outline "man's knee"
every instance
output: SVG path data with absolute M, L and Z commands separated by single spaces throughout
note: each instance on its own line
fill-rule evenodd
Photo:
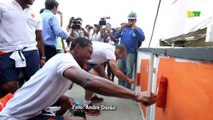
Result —
M 0 97 L 4 96 L 9 93 L 14 93 L 18 88 L 18 86 L 17 81 L 13 81 L 9 82 L 1 82 L 0 85 Z

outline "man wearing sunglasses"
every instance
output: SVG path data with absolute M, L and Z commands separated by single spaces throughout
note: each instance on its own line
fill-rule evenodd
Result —
M 117 38 L 121 38 L 121 39 L 120 43 L 125 46 L 126 46 L 127 50 L 127 54 L 125 58 L 118 60 L 118 65 L 120 70 L 126 75 L 130 78 L 132 78 L 133 70 L 133 66 L 135 62 L 136 58 L 137 48 L 139 48 L 141 45 L 142 41 L 144 41 L 145 37 L 142 29 L 137 26 L 136 25 L 137 20 L 137 16 L 135 12 L 130 12 L 128 16 L 128 23 L 122 23 L 121 25 L 121 29 L 114 33 L 116 39 Z M 123 80 L 120 80 L 119 78 L 119 85 L 121 85 L 125 87 L 130 89 L 131 88 L 131 84 Z

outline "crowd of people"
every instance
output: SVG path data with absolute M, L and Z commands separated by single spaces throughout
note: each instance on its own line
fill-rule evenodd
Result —
M 0 113 L 0 120 L 12 119 L 17 120 L 24 120 L 28 119 L 33 120 L 42 119 L 46 120 L 50 118 L 61 120 L 69 120 L 73 119 L 80 120 L 85 118 L 70 116 L 64 116 L 64 113 L 70 108 L 73 103 L 72 96 L 65 96 L 64 94 L 67 90 L 71 89 L 73 84 L 75 83 L 85 88 L 85 105 L 91 106 L 95 103 L 100 103 L 105 100 L 99 97 L 96 93 L 104 95 L 130 99 L 141 102 L 146 106 L 154 104 L 156 100 L 156 94 L 148 91 L 144 91 L 136 93 L 132 90 L 132 86 L 135 82 L 133 79 L 133 70 L 136 60 L 136 56 L 137 50 L 145 39 L 145 35 L 140 27 L 136 26 L 137 16 L 135 12 L 130 12 L 128 16 L 128 22 L 124 22 L 117 28 L 113 28 L 110 23 L 106 23 L 106 21 L 102 21 L 98 24 L 82 26 L 82 18 L 71 17 L 67 26 L 67 31 L 62 30 L 63 20 L 63 14 L 58 9 L 59 3 L 55 0 L 45 0 L 45 8 L 40 11 L 34 11 L 31 7 L 35 0 L 0 0 L 0 32 L 0 47 L 0 99 L 9 93 L 13 93 L 14 97 L 9 101 Z M 53 117 L 42 113 L 47 107 L 57 105 L 61 108 Z M 89 115 L 100 115 L 100 110 L 93 109 L 83 111 Z M 114 75 L 118 78 L 118 84 L 114 83 Z

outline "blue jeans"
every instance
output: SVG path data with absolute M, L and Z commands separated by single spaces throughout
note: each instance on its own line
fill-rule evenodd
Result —
M 136 54 L 130 53 L 124 58 L 119 60 L 118 61 L 118 66 L 121 71 L 128 77 L 132 79 L 133 73 L 133 67 L 135 62 Z M 131 84 L 130 84 L 127 82 L 123 80 L 119 79 L 118 82 L 118 84 L 125 87 L 130 89 L 131 88 Z

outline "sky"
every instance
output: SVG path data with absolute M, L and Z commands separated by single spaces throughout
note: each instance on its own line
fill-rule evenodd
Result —
M 111 23 L 113 27 L 120 27 L 120 23 L 125 22 L 127 22 L 127 17 L 130 12 L 133 11 L 137 13 L 137 21 L 136 25 L 142 28 L 146 36 L 146 40 L 148 41 L 151 31 L 157 7 L 158 0 L 58 0 L 59 4 L 59 10 L 63 13 L 64 19 L 64 23 L 63 28 L 64 26 L 65 28 L 68 23 L 69 18 L 73 16 L 76 17 L 81 17 L 83 20 L 83 26 L 87 24 L 94 25 L 92 24 L 98 23 L 101 17 L 105 17 L 110 16 L 111 19 L 107 19 L 107 22 Z M 33 5 L 34 8 L 38 11 L 42 8 L 44 8 L 44 1 L 46 0 L 36 0 Z
M 144 32 L 146 38 L 141 47 L 148 47 L 151 36 L 153 26 L 158 4 L 160 0 L 57 0 L 59 3 L 59 9 L 63 14 L 63 28 L 66 28 L 68 21 L 70 17 L 81 17 L 83 20 L 83 27 L 87 24 L 92 25 L 99 22 L 100 18 L 109 16 L 112 18 L 106 21 L 111 23 L 113 27 L 119 27 L 121 22 L 127 22 L 127 17 L 130 12 L 133 11 L 137 13 L 137 21 L 136 26 L 141 27 Z M 173 37 L 188 32 L 192 28 L 203 21 L 213 16 L 213 1 L 211 0 L 161 0 L 161 4 L 159 14 L 157 20 L 153 38 L 151 44 L 152 47 L 157 47 L 159 44 L 159 39 L 164 39 L 169 37 Z M 39 13 L 39 9 L 44 8 L 44 0 L 35 0 L 33 6 Z M 201 15 L 198 17 L 190 17 L 192 18 L 187 17 L 187 11 L 200 11 Z
M 63 20 L 67 21 L 66 17 L 68 19 L 73 16 L 78 17 L 82 17 L 84 23 L 88 23 L 93 24 L 98 22 L 101 17 L 111 16 L 110 17 L 112 18 L 107 22 L 112 22 L 115 27 L 118 23 L 118 25 L 122 22 L 127 21 L 127 16 L 129 12 L 134 11 L 138 14 L 138 24 L 141 26 L 145 25 L 143 17 L 147 16 L 149 17 L 150 16 L 151 18 L 153 12 L 155 11 L 152 6 L 154 5 L 153 3 L 158 0 L 58 0 L 59 4 L 59 10 L 63 12 L 64 14 L 65 19 Z M 34 4 L 38 10 L 44 7 L 44 0 L 36 0 Z

